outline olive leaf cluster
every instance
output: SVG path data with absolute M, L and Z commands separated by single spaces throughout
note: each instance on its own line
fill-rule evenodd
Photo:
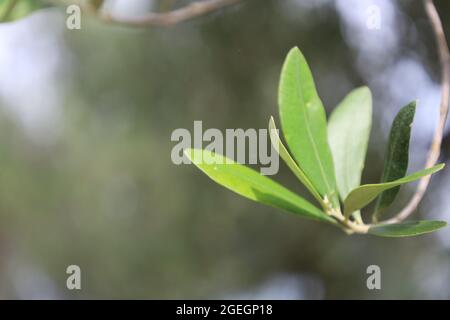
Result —
M 272 144 L 288 167 L 314 198 L 318 204 L 313 204 L 269 178 L 260 174 L 254 170 L 208 150 L 194 149 L 185 150 L 186 156 L 199 168 L 217 183 L 249 199 L 339 227 L 348 233 L 367 233 L 380 236 L 393 237 L 411 236 L 432 232 L 447 225 L 445 221 L 412 221 L 397 223 L 387 223 L 379 222 L 386 210 L 394 201 L 401 185 L 414 181 L 443 169 L 444 163 L 407 175 L 410 134 L 416 106 L 415 101 L 402 108 L 394 120 L 390 133 L 382 177 L 379 183 L 361 185 L 361 178 L 365 162 L 372 121 L 372 96 L 369 88 L 363 87 L 351 91 L 333 111 L 327 123 L 325 110 L 316 89 L 312 74 L 304 56 L 296 46 L 287 55 L 281 73 L 278 96 L 279 112 L 282 130 L 287 147 L 280 140 L 273 116 L 269 122 L 269 131 Z M 364 224 L 360 210 L 376 200 L 371 224 Z

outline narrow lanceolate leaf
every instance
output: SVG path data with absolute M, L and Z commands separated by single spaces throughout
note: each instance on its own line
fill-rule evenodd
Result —
M 414 118 L 416 107 L 416 102 L 412 102 L 400 110 L 393 122 L 390 133 L 388 145 L 381 182 L 387 182 L 399 179 L 405 176 L 408 167 L 409 149 L 411 126 Z M 380 194 L 377 200 L 374 213 L 373 220 L 377 222 L 379 217 L 383 212 L 395 199 L 399 191 L 399 186 L 391 189 L 387 190 Z
M 335 109 L 331 115 L 328 124 L 328 138 L 333 157 L 335 167 L 337 187 L 342 200 L 346 198 L 350 191 L 354 189 L 360 185 L 362 172 L 364 167 L 365 160 L 372 122 L 372 97 L 369 87 L 362 87 L 351 91 Z
M 371 184 L 363 185 L 351 191 L 347 197 L 344 202 L 344 214 L 347 218 L 352 212 L 362 208 L 368 204 L 376 198 L 380 193 L 384 191 L 401 185 L 407 183 L 414 181 L 443 169 L 444 164 L 439 164 L 435 166 L 412 174 L 400 179 L 390 182 L 383 183 L 377 184 Z
M 39 0 L 0 0 L 0 22 L 7 22 L 17 20 L 22 18 L 26 16 L 39 9 L 46 7 L 48 5 Z
M 301 215 L 305 217 L 332 223 L 334 224 L 335 220 L 325 214 L 319 209 L 304 199 L 267 177 L 250 168 L 237 163 L 230 159 L 207 150 L 193 149 L 187 149 L 185 152 L 186 156 L 200 169 L 214 181 L 238 194 L 255 201 Z
M 403 237 L 414 236 L 433 232 L 446 226 L 448 224 L 444 221 L 423 220 L 425 221 L 409 221 L 401 223 L 395 224 L 384 224 L 376 225 L 370 228 L 368 232 L 370 234 L 385 237 Z
M 279 87 L 279 105 L 282 130 L 289 148 L 295 160 L 322 197 L 327 196 L 335 206 L 339 206 L 336 187 L 333 161 L 327 139 L 326 117 L 324 108 L 316 90 L 313 78 L 310 70 L 304 57 L 298 48 L 292 48 L 287 56 L 282 69 Z
M 317 191 L 301 169 L 299 168 L 297 164 L 291 156 L 286 148 L 281 141 L 273 117 L 271 117 L 269 121 L 269 129 L 270 137 L 272 144 L 288 167 L 303 184 L 311 193 L 316 199 L 319 203 L 323 203 L 322 199 Z

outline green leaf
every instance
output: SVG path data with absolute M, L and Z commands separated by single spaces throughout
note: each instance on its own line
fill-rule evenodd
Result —
M 8 22 L 17 20 L 22 18 L 28 15 L 37 10 L 49 6 L 38 0 L 0 0 L 0 22 Z
M 385 237 L 403 237 L 414 236 L 433 232 L 448 225 L 445 221 L 440 221 L 424 220 L 422 221 L 409 221 L 401 223 L 395 224 L 384 224 L 376 225 L 370 228 L 368 232 L 370 234 Z
M 291 212 L 299 214 L 305 217 L 332 223 L 336 221 L 325 214 L 319 209 L 304 199 L 267 177 L 262 175 L 250 168 L 237 163 L 230 159 L 207 150 L 193 149 L 187 149 L 184 154 L 201 170 L 213 180 L 219 184 L 247 198 L 255 201 Z
M 296 46 L 288 53 L 282 69 L 279 87 L 279 106 L 282 129 L 288 146 L 296 162 L 317 190 L 322 197 L 326 196 L 331 200 L 335 207 L 339 207 L 336 186 L 333 161 L 327 139 L 326 117 L 324 108 L 316 90 L 312 75 L 305 58 Z
M 297 164 L 291 156 L 286 148 L 281 141 L 273 117 L 271 117 L 269 121 L 269 131 L 270 137 L 272 144 L 286 164 L 295 175 L 311 193 L 315 197 L 318 202 L 322 204 L 323 201 L 319 194 L 312 184 L 301 169 L 299 168 Z
M 435 166 L 412 174 L 400 179 L 390 182 L 383 183 L 377 184 L 371 184 L 363 185 L 351 191 L 347 197 L 344 202 L 344 214 L 347 218 L 354 211 L 360 209 L 368 204 L 378 196 L 382 192 L 391 188 L 397 187 L 397 186 L 417 180 L 423 177 L 434 173 L 444 168 L 445 164 L 439 164 Z
M 345 199 L 351 190 L 359 186 L 361 182 L 361 177 L 364 165 L 371 128 L 372 118 L 372 97 L 369 87 L 361 87 L 350 92 L 336 108 L 331 115 L 328 124 L 328 137 L 333 157 L 336 174 L 336 181 L 341 199 Z
M 412 102 L 401 109 L 394 120 L 391 128 L 388 145 L 381 182 L 387 182 L 399 179 L 405 176 L 408 167 L 409 147 L 411 130 L 411 126 L 414 118 L 416 107 L 416 102 Z M 379 195 L 376 204 L 373 217 L 373 221 L 378 221 L 379 217 L 382 213 L 395 199 L 399 191 L 400 187 L 396 187 L 385 191 Z

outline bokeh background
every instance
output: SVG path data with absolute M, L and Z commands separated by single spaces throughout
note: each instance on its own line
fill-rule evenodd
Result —
M 337 229 L 246 200 L 213 183 L 192 165 L 175 166 L 171 161 L 171 132 L 177 128 L 193 129 L 193 120 L 202 120 L 204 128 L 265 128 L 270 115 L 278 115 L 276 97 L 280 67 L 289 48 L 299 46 L 310 63 L 320 95 L 329 113 L 351 88 L 368 84 L 374 95 L 374 123 L 363 182 L 379 181 L 389 127 L 397 111 L 409 101 L 420 99 L 413 130 L 409 171 L 422 168 L 438 116 L 440 70 L 433 35 L 420 0 L 247 0 L 236 6 L 169 28 L 127 28 L 103 23 L 83 14 L 81 30 L 67 30 L 65 8 L 47 8 L 18 21 L 0 25 L 0 298 L 88 299 L 107 298 L 184 298 L 385 299 L 450 298 L 450 228 L 416 238 L 388 239 L 366 236 L 347 236 Z M 429 191 L 414 217 L 450 220 L 450 170 L 446 170 L 434 177 Z M 163 8 L 160 0 L 109 0 L 108 7 L 130 15 Z M 82 291 L 66 289 L 66 267 L 72 264 L 81 266 Z M 367 266 L 379 265 L 382 273 L 382 290 L 367 290 Z M 304 195 L 303 188 L 280 161 L 280 172 L 275 179 Z M 380 29 L 367 29 L 367 8 L 375 4 L 380 10 Z M 446 29 L 450 35 L 450 1 L 435 0 Z M 392 213 L 406 203 L 414 190 L 414 184 L 403 188 Z M 448 161 L 450 146 L 447 126 L 441 161 Z M 188 1 L 175 1 L 174 6 L 183 6 Z

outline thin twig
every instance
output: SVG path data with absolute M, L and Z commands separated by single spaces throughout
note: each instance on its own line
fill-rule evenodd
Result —
M 193 2 L 181 8 L 166 12 L 160 13 L 151 12 L 138 17 L 126 17 L 114 16 L 107 12 L 97 11 L 96 14 L 100 19 L 106 22 L 127 26 L 136 27 L 161 26 L 164 27 L 170 26 L 216 11 L 222 8 L 236 4 L 242 0 L 207 0 L 205 1 L 201 1 Z
M 432 0 L 424 0 L 425 9 L 432 26 L 439 53 L 440 66 L 442 71 L 440 112 L 439 121 L 436 128 L 431 146 L 428 155 L 425 168 L 429 168 L 436 164 L 439 158 L 441 146 L 445 125 L 447 118 L 449 107 L 450 77 L 450 55 L 442 23 L 436 8 Z M 415 193 L 409 202 L 397 215 L 390 219 L 381 223 L 397 223 L 402 221 L 408 217 L 416 209 L 423 197 L 428 187 L 431 177 L 432 176 L 427 176 L 421 179 Z

